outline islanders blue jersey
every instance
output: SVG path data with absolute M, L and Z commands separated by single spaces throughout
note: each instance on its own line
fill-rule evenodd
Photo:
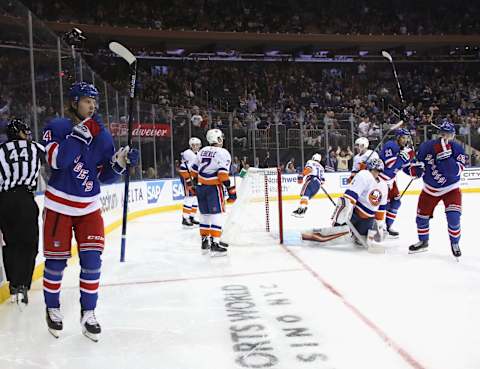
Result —
M 384 172 L 380 174 L 381 178 L 387 181 L 395 179 L 398 172 L 409 165 L 409 161 L 405 161 L 400 155 L 401 148 L 395 140 L 390 140 L 385 143 L 379 155 L 380 159 L 384 162 Z
M 45 194 L 45 207 L 52 210 L 66 215 L 77 216 L 85 215 L 98 210 L 101 206 L 99 199 L 100 191 L 100 183 L 114 183 L 119 176 L 112 168 L 111 160 L 115 150 L 112 136 L 105 128 L 98 115 L 94 114 L 93 118 L 102 127 L 100 132 L 89 145 L 70 135 L 74 123 L 69 118 L 55 118 L 47 123 L 43 132 L 43 143 L 46 148 L 47 156 L 47 161 L 51 169 L 51 174 Z
M 452 155 L 448 159 L 437 160 L 436 155 L 443 150 L 439 139 L 423 142 L 418 149 L 417 156 L 417 160 L 425 163 L 425 171 L 423 176 L 424 186 L 424 191 L 433 196 L 440 196 L 460 186 L 460 177 L 465 165 L 466 159 L 463 148 L 458 142 L 454 141 L 450 142 L 449 145 L 452 151 Z

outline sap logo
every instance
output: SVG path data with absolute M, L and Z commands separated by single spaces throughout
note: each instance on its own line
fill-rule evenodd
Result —
M 348 183 L 349 176 L 341 176 L 340 179 L 340 185 L 342 188 L 350 186 L 349 185 L 349 181 Z
M 148 182 L 147 185 L 147 200 L 148 204 L 150 204 L 157 203 L 160 197 L 160 195 L 162 191 L 164 183 L 163 181 L 157 181 L 153 182 Z
M 172 182 L 172 196 L 173 200 L 180 200 L 184 198 L 185 197 L 184 188 L 180 180 L 176 180 Z

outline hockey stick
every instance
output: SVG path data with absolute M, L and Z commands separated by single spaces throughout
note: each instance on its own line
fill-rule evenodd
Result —
M 130 148 L 132 145 L 132 129 L 133 109 L 133 105 L 135 93 L 137 66 L 137 58 L 125 47 L 117 42 L 110 42 L 109 45 L 110 50 L 117 55 L 125 60 L 130 65 L 130 86 L 128 114 L 128 127 L 127 144 Z M 127 159 L 126 167 L 124 191 L 123 215 L 122 222 L 121 250 L 120 261 L 125 262 L 126 236 L 127 221 L 128 211 L 129 183 L 130 181 L 130 165 Z
M 334 206 L 336 207 L 336 204 L 330 195 L 325 189 L 322 185 L 320 187 L 325 194 Z
M 392 67 L 395 80 L 396 81 L 397 91 L 403 106 L 402 105 L 402 109 L 405 104 L 405 100 L 404 99 L 403 94 L 400 83 L 398 77 L 395 65 L 392 58 L 391 54 L 386 51 L 382 51 L 382 56 L 386 58 L 390 63 Z M 386 132 L 378 143 L 375 148 L 368 157 L 366 161 L 368 162 L 368 161 L 372 155 L 380 146 L 388 135 L 393 131 L 399 128 L 404 124 L 403 120 L 400 120 L 398 123 L 393 126 Z
M 391 54 L 384 50 L 383 52 L 382 50 L 382 56 L 387 59 L 390 63 L 392 67 L 395 80 L 396 80 L 397 91 L 398 93 L 403 106 L 405 106 L 405 101 L 403 95 L 403 94 L 399 80 L 394 62 L 392 57 Z

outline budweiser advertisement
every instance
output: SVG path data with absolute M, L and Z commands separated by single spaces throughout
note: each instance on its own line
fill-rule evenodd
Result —
M 132 135 L 138 137 L 155 137 L 170 138 L 171 134 L 170 124 L 160 123 L 133 123 Z M 110 123 L 110 129 L 112 136 L 127 136 L 128 125 L 125 123 Z

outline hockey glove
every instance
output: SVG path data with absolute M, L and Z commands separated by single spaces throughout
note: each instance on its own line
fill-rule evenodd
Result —
M 410 153 L 411 150 L 406 149 L 402 149 L 399 154 L 399 156 L 403 163 L 407 163 L 411 160 Z
M 297 179 L 297 183 L 299 184 L 303 184 L 303 179 L 304 181 L 303 175 L 298 175 Z
M 185 181 L 185 182 L 187 193 L 186 195 L 189 196 L 196 196 L 196 189 L 195 185 L 191 179 L 189 178 L 188 177 Z
M 418 162 L 418 161 L 410 164 L 410 174 L 411 176 L 419 178 L 423 176 L 424 172 L 425 164 L 422 162 Z
M 235 186 L 232 186 L 227 189 L 228 195 L 227 203 L 234 203 L 236 201 L 237 197 L 236 190 Z
M 130 149 L 128 145 L 127 147 L 122 147 L 113 155 L 112 160 L 112 166 L 113 170 L 119 174 L 123 174 L 127 166 L 127 163 L 133 166 L 137 165 L 139 158 L 139 154 L 138 150 L 134 149 Z
M 73 127 L 70 136 L 75 138 L 83 142 L 88 145 L 92 142 L 93 138 L 97 136 L 100 132 L 101 128 L 100 124 L 95 121 L 95 120 L 91 118 L 87 118 L 78 124 Z

